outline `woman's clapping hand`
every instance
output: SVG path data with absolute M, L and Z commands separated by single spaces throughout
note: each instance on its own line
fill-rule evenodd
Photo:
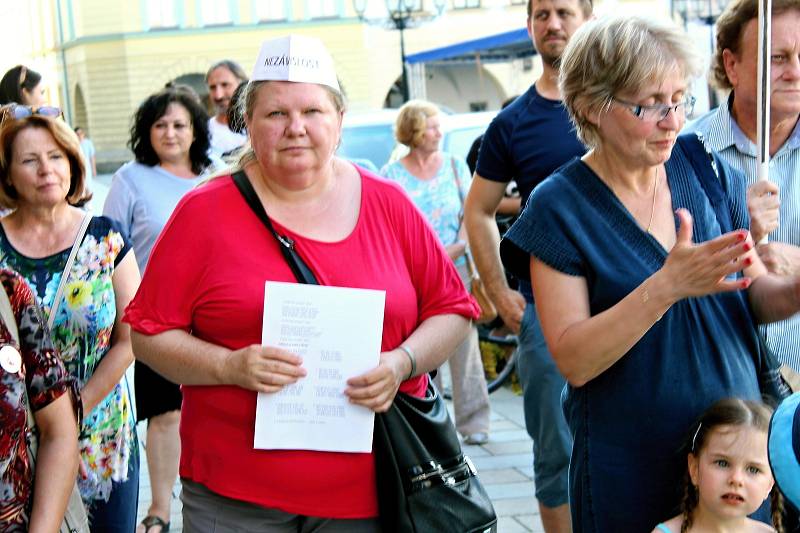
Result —
M 295 382 L 306 375 L 306 371 L 302 366 L 302 359 L 298 356 L 283 349 L 254 344 L 229 353 L 224 364 L 224 382 L 260 392 L 276 392 L 285 386 Z
M 670 282 L 666 285 L 673 291 L 674 301 L 689 297 L 746 289 L 752 280 L 748 277 L 733 280 L 726 277 L 740 271 L 752 264 L 753 242 L 746 230 L 738 230 L 727 233 L 707 242 L 696 244 L 692 242 L 693 218 L 687 209 L 678 209 L 677 214 L 680 223 L 676 242 L 660 272 Z

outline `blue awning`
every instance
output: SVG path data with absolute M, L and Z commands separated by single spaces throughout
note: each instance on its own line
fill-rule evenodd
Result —
M 481 62 L 501 62 L 536 55 L 526 28 L 515 30 L 425 51 L 406 56 L 406 60 L 408 64 L 423 63 L 431 63 L 474 62 L 478 56 Z

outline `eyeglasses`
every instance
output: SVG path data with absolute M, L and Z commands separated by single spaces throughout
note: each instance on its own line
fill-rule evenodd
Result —
M 11 117 L 15 119 L 20 119 L 35 115 L 45 116 L 54 118 L 61 117 L 62 111 L 59 107 L 53 106 L 45 106 L 35 107 L 26 105 L 14 104 L 10 106 L 8 111 Z
M 12 119 L 19 120 L 34 115 L 44 116 L 54 118 L 60 117 L 63 113 L 59 107 L 51 106 L 42 106 L 38 107 L 16 104 L 11 104 L 0 109 L 0 116 L 4 119 Z
M 659 122 L 665 119 L 671 112 L 680 117 L 684 117 L 692 113 L 696 100 L 695 96 L 689 96 L 685 99 L 677 104 L 665 104 L 643 105 L 636 104 L 612 97 L 613 101 L 627 108 L 638 118 L 643 121 L 650 122 Z

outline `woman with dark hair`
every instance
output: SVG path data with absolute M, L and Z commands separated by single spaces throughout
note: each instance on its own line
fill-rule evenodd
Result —
M 44 96 L 44 89 L 41 82 L 42 76 L 37 72 L 22 65 L 19 65 L 7 71 L 0 81 L 0 104 L 16 103 L 36 107 L 44 105 L 46 102 Z
M 53 342 L 67 370 L 77 382 L 84 413 L 78 417 L 81 472 L 77 481 L 88 512 L 92 531 L 128 533 L 134 529 L 138 496 L 139 458 L 130 390 L 125 372 L 133 361 L 129 326 L 120 322 L 122 311 L 131 299 L 139 283 L 139 273 L 126 235 L 113 220 L 100 216 L 94 217 L 79 208 L 89 195 L 85 188 L 84 163 L 77 136 L 63 120 L 40 113 L 53 108 L 34 109 L 13 104 L 0 112 L 0 206 L 14 210 L 0 220 L 0 267 L 18 272 L 33 290 L 38 304 L 47 319 Z
M 214 165 L 209 155 L 208 116 L 199 101 L 188 91 L 173 87 L 164 89 L 148 97 L 135 112 L 129 144 L 136 158 L 120 168 L 114 176 L 104 207 L 104 215 L 118 221 L 133 243 L 140 270 L 144 272 L 153 246 L 180 198 L 198 184 Z M 140 526 L 139 531 L 155 533 L 168 530 L 172 489 L 176 479 L 180 447 L 178 429 L 182 396 L 178 385 L 164 379 L 138 360 L 134 379 L 136 391 L 137 418 L 148 421 L 147 456 L 153 498 L 146 517 Z
M 0 268 L 0 290 L 4 290 L 0 324 L 0 531 L 56 531 L 60 524 L 78 471 L 78 436 L 76 417 L 79 395 L 52 344 L 32 290 L 19 274 Z M 35 458 L 30 457 L 26 438 L 35 429 L 29 426 L 26 407 L 31 409 L 39 438 L 39 445 Z M 33 459 L 40 475 L 33 477 Z

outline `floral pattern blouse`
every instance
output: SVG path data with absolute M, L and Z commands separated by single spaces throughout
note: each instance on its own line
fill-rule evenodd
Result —
M 36 304 L 34 295 L 30 288 L 20 276 L 8 270 L 0 270 L 0 283 L 8 295 L 19 331 L 19 346 L 13 341 L 7 325 L 0 320 L 0 346 L 13 345 L 21 355 L 21 367 L 15 371 L 15 366 L 6 361 L 0 364 L 0 533 L 27 531 L 33 496 L 32 471 L 26 443 L 29 432 L 25 403 L 24 386 L 28 388 L 28 397 L 34 412 L 47 406 L 71 388 L 72 381 L 54 350 L 41 313 Z
M 73 265 L 51 333 L 56 347 L 66 368 L 82 389 L 110 348 L 116 313 L 115 295 L 112 282 L 115 267 L 131 248 L 116 223 L 106 217 L 94 217 L 90 223 Z M 138 450 L 131 394 L 127 378 L 125 374 L 111 391 L 91 412 L 84 414 L 79 439 L 80 454 L 89 476 L 85 479 L 79 477 L 78 482 L 84 502 L 109 499 L 113 481 L 121 482 L 127 479 L 130 457 Z M 0 226 L 0 266 L 13 269 L 22 275 L 36 293 L 37 301 L 48 318 L 71 248 L 44 258 L 29 258 L 15 250 Z
M 381 170 L 381 175 L 400 184 L 434 229 L 443 245 L 450 245 L 457 241 L 463 207 L 463 200 L 468 193 L 471 182 L 471 176 L 468 167 L 464 161 L 447 153 L 442 153 L 442 164 L 434 177 L 429 180 L 421 180 L 409 172 L 399 160 L 384 166 Z

